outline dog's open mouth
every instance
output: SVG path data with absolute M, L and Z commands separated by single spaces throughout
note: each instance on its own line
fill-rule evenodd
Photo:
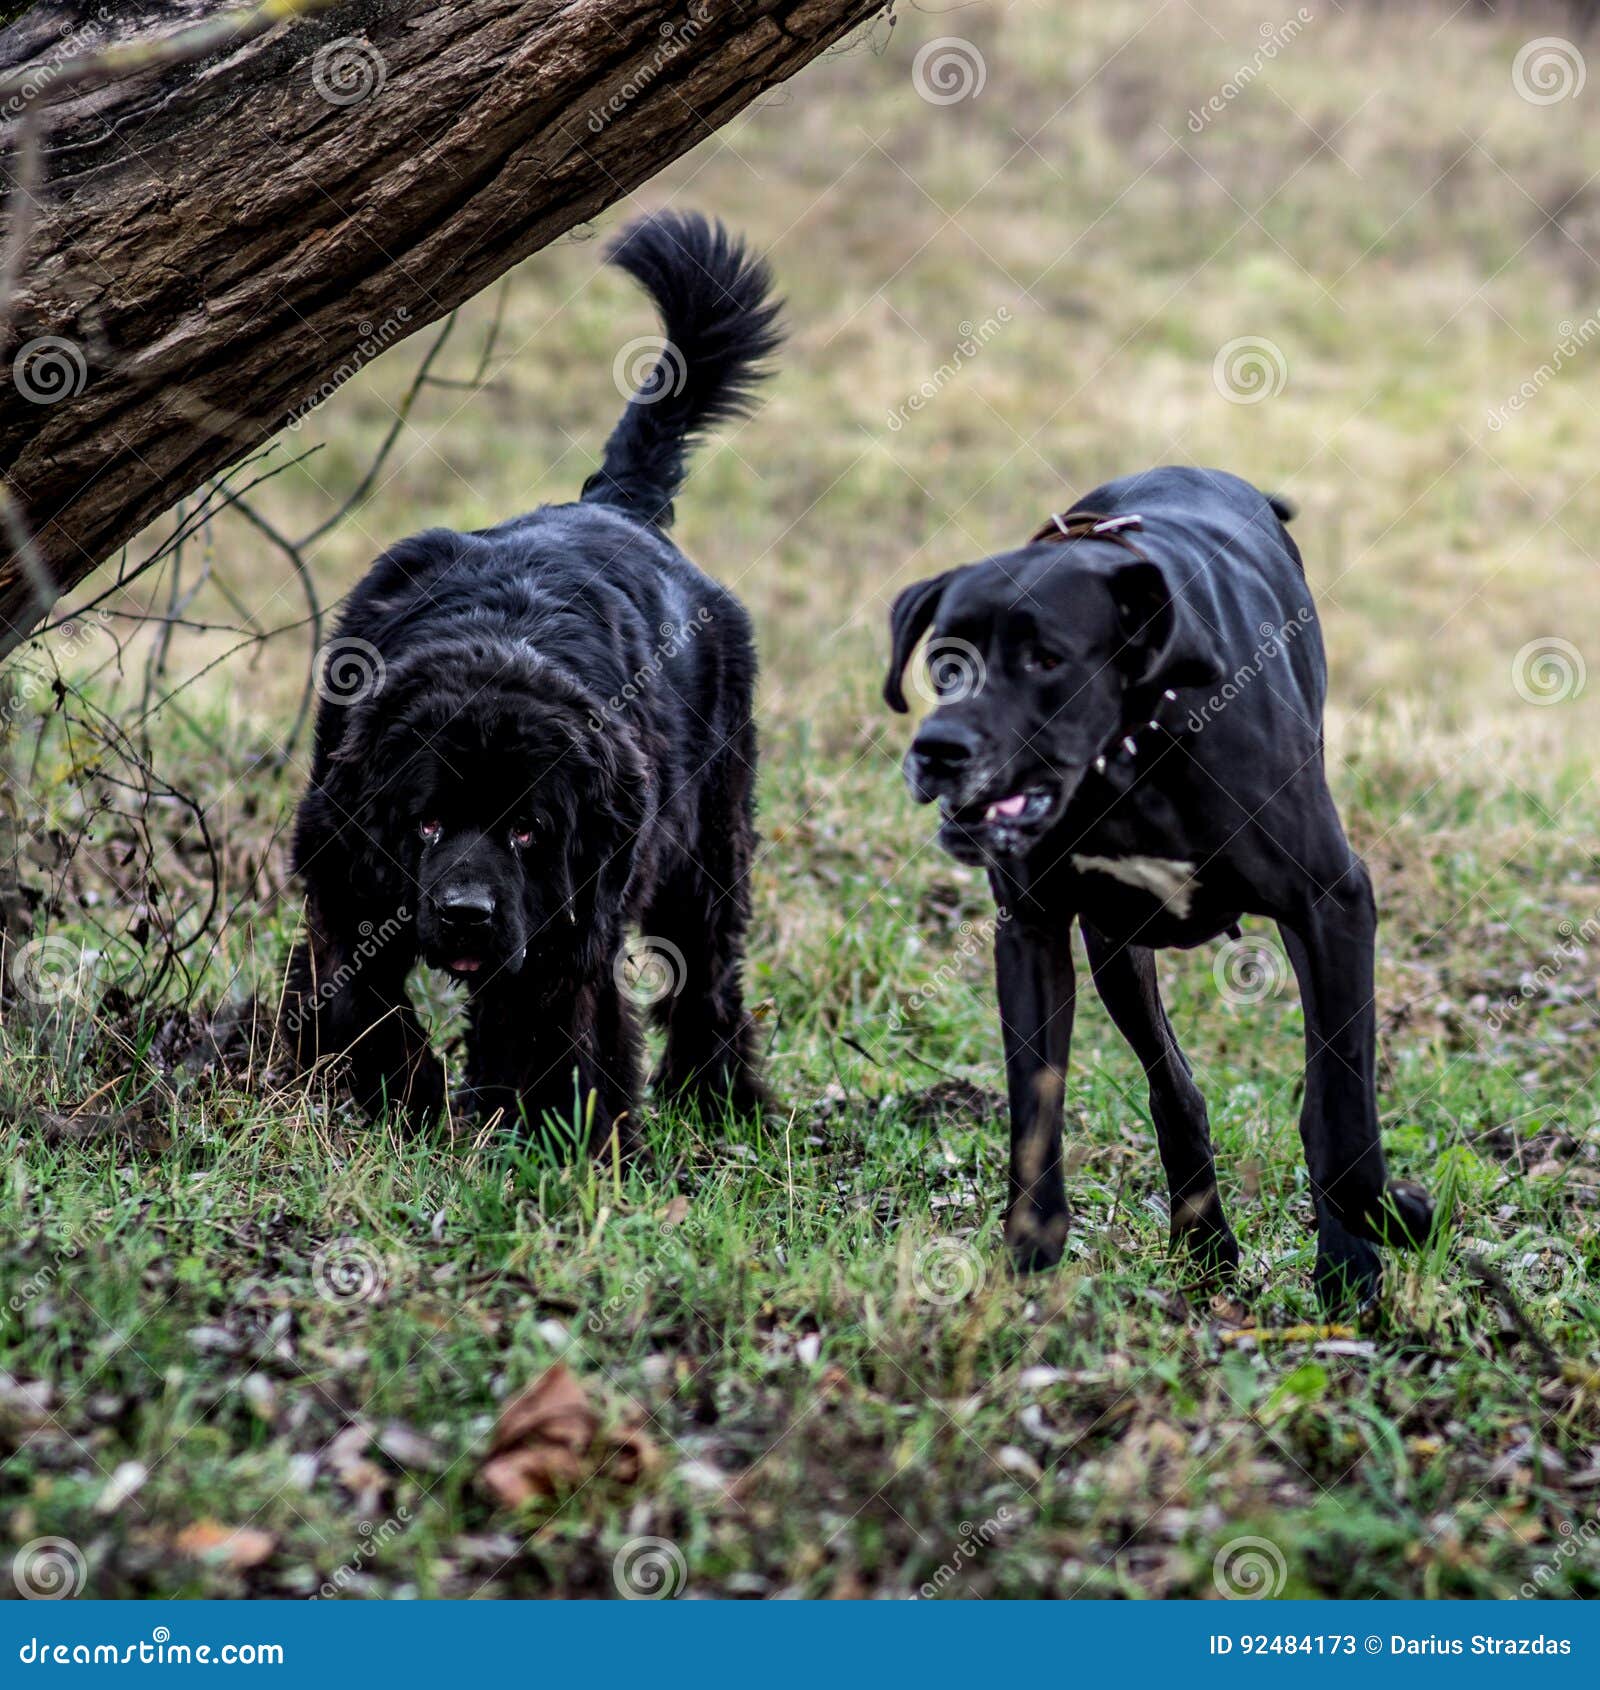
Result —
M 461 956 L 447 960 L 443 965 L 447 973 L 458 978 L 467 978 L 480 972 L 484 965 L 481 958 L 470 956 Z
M 1034 785 L 1003 796 L 965 805 L 956 805 L 947 800 L 941 802 L 942 829 L 946 846 L 953 849 L 963 842 L 976 849 L 999 854 L 1012 854 L 1035 837 L 1055 818 L 1060 806 L 1060 795 L 1056 786 Z
M 1045 788 L 1034 787 L 988 803 L 983 810 L 982 821 L 989 826 L 1007 823 L 1015 825 L 1038 820 L 1053 807 L 1053 794 Z

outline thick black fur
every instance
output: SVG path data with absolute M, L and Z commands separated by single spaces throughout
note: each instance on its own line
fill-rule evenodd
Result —
M 466 980 L 470 994 L 466 1101 L 480 1112 L 585 1123 L 592 1147 L 633 1143 L 638 1128 L 640 1040 L 622 973 L 626 929 L 637 925 L 654 954 L 652 1010 L 667 1037 L 656 1085 L 710 1109 L 755 1110 L 762 1098 L 740 980 L 753 848 L 755 654 L 748 617 L 736 598 L 693 566 L 666 536 L 689 448 L 708 427 L 739 412 L 780 337 L 767 268 L 720 228 L 696 216 L 657 215 L 627 229 L 609 256 L 655 299 L 667 341 L 652 372 L 623 413 L 578 503 L 546 507 L 479 533 L 432 530 L 403 541 L 376 562 L 349 599 L 329 650 L 309 787 L 298 810 L 293 859 L 307 889 L 306 935 L 292 961 L 285 1021 L 302 1064 L 343 1057 L 356 1099 L 375 1115 L 390 1106 L 413 1123 L 443 1106 L 446 1081 L 406 994 L 407 977 L 418 959 Z
M 1432 1201 L 1420 1187 L 1388 1179 L 1379 1134 L 1375 1079 L 1374 902 L 1367 871 L 1349 846 L 1324 776 L 1322 722 L 1327 665 L 1288 506 L 1224 472 L 1164 467 L 1089 492 L 1073 510 L 1139 520 L 1120 529 L 1138 553 L 1106 534 L 1030 545 L 911 586 L 894 603 L 887 702 L 904 711 L 903 672 L 917 641 L 931 629 L 930 668 L 943 683 L 939 705 L 922 723 L 904 764 L 915 797 L 942 803 L 941 843 L 960 860 L 986 866 L 997 903 L 996 968 L 1012 1122 L 1007 1243 L 1020 1270 L 1056 1264 L 1070 1224 L 1061 1168 L 1062 1103 L 1076 996 L 1070 927 L 1080 919 L 1092 976 L 1112 1018 L 1141 1061 L 1170 1194 L 1173 1239 L 1213 1266 L 1230 1270 L 1239 1256 L 1217 1189 L 1205 1104 L 1160 999 L 1152 948 L 1200 946 L 1233 930 L 1246 912 L 1276 920 L 1301 988 L 1307 1033 L 1302 1132 L 1319 1226 L 1315 1281 L 1329 1303 L 1374 1297 L 1381 1275 L 1374 1243 L 1421 1244 L 1431 1231 Z

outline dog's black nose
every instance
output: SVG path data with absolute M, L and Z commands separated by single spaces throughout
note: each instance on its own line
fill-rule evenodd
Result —
M 929 721 L 922 726 L 911 745 L 912 754 L 930 769 L 955 769 L 971 760 L 980 749 L 981 741 L 975 730 L 957 721 Z
M 435 906 L 441 919 L 446 926 L 458 929 L 466 929 L 483 926 L 491 922 L 495 909 L 495 900 L 488 888 L 476 885 L 448 889 L 435 900 Z

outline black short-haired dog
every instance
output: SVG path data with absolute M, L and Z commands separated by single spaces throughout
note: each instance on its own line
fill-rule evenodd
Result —
M 632 997 L 650 998 L 667 1043 L 656 1086 L 708 1107 L 751 1111 L 762 1100 L 740 974 L 748 914 L 756 750 L 751 708 L 756 664 L 748 616 L 734 595 L 701 573 L 667 538 L 688 449 L 709 426 L 740 413 L 780 336 L 767 268 L 721 228 L 699 217 L 662 214 L 632 225 L 609 253 L 655 300 L 666 337 L 575 504 L 546 506 L 483 532 L 426 531 L 388 550 L 353 591 L 328 650 L 310 782 L 298 812 L 293 861 L 307 888 L 306 936 L 292 961 L 284 1015 L 302 1065 L 335 1053 L 346 1058 L 354 1095 L 371 1113 L 391 1104 L 414 1120 L 443 1106 L 445 1079 L 406 995 L 407 976 L 418 958 L 467 982 L 470 993 L 466 1102 L 481 1112 L 587 1121 L 591 1146 L 632 1141 L 637 1127 L 639 1046 Z M 647 936 L 646 991 L 625 978 L 624 930 L 636 923 Z
M 1070 927 L 1079 918 L 1093 978 L 1110 1015 L 1141 1061 L 1170 1194 L 1172 1237 L 1209 1265 L 1231 1269 L 1239 1255 L 1218 1196 L 1206 1109 L 1160 999 L 1151 947 L 1199 945 L 1230 932 L 1247 912 L 1276 920 L 1300 985 L 1307 1031 L 1301 1131 L 1319 1226 L 1315 1279 L 1325 1301 L 1371 1300 L 1381 1279 L 1374 1243 L 1420 1245 L 1430 1233 L 1433 1203 L 1421 1187 L 1388 1179 L 1380 1142 L 1375 1082 L 1374 899 L 1365 867 L 1349 846 L 1325 780 L 1322 725 L 1327 666 L 1300 553 L 1284 524 L 1291 510 L 1224 472 L 1168 467 L 1108 483 L 1047 524 L 1027 546 L 925 580 L 900 593 L 892 609 L 887 703 L 904 712 L 903 671 L 922 634 L 932 630 L 927 663 L 938 700 L 905 756 L 905 775 L 918 802 L 941 801 L 940 843 L 960 861 L 986 866 L 1000 913 L 994 946 L 1012 1128 L 1007 1243 L 1021 1270 L 1055 1265 L 1070 1224 L 1061 1168 L 1062 1098 L 1076 998 Z

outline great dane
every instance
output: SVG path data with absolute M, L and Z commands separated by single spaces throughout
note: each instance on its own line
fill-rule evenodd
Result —
M 1229 473 L 1169 466 L 1108 483 L 1044 525 L 1027 545 L 916 583 L 894 601 L 886 702 L 905 712 L 904 669 L 924 633 L 937 701 L 905 756 L 905 775 L 918 802 L 940 802 L 939 842 L 959 861 L 985 866 L 999 910 L 994 952 L 1012 1124 L 1006 1244 L 1021 1272 L 1057 1264 L 1070 1226 L 1061 1163 L 1062 1109 L 1076 994 L 1070 927 L 1077 917 L 1097 991 L 1142 1064 L 1169 1192 L 1172 1240 L 1215 1271 L 1235 1267 L 1239 1251 L 1219 1198 L 1206 1107 L 1159 996 L 1153 949 L 1198 946 L 1232 933 L 1244 914 L 1275 920 L 1300 986 L 1307 1037 L 1301 1131 L 1319 1227 L 1314 1281 L 1326 1304 L 1372 1301 L 1381 1282 L 1376 1244 L 1419 1247 L 1431 1233 L 1433 1202 L 1421 1186 L 1389 1179 L 1380 1142 L 1375 1079 L 1374 898 L 1367 870 L 1349 845 L 1325 778 L 1322 724 L 1327 664 L 1301 556 L 1285 525 L 1292 510 Z

